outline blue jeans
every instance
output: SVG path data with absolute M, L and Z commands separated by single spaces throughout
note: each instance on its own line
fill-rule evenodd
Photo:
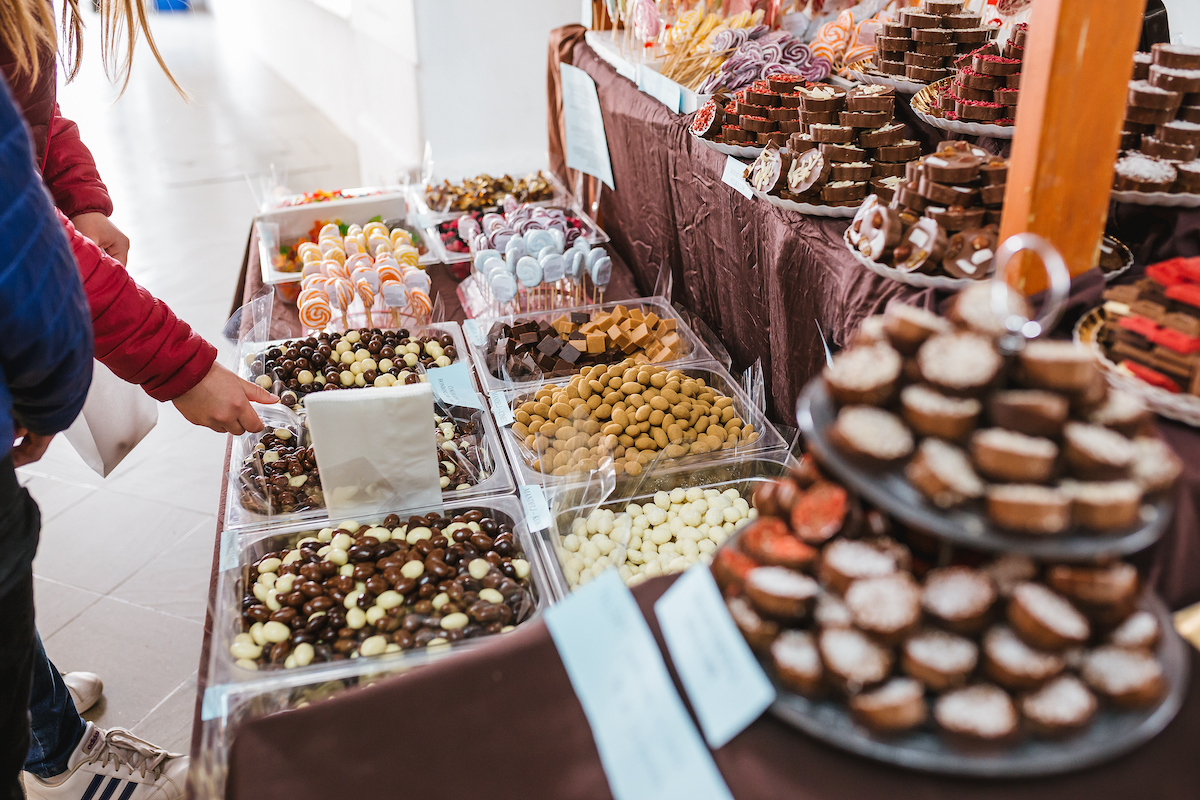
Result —
M 35 635 L 35 645 L 29 710 L 31 719 L 30 748 L 23 769 L 42 779 L 50 778 L 66 771 L 70 756 L 84 735 L 86 724 L 76 709 L 60 673 L 49 660 L 39 635 Z

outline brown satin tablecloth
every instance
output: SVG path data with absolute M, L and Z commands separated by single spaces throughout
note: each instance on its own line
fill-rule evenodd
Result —
M 249 722 L 240 729 L 231 758 L 228 800 L 257 800 L 264 797 L 350 799 L 418 797 L 505 800 L 603 800 L 611 796 L 587 722 L 544 623 L 538 620 L 478 649 L 366 688 L 350 690 L 322 703 Z M 1196 741 L 1200 734 L 1200 675 L 1193 650 L 1192 680 L 1184 708 L 1162 734 L 1132 753 L 1084 772 L 1033 780 L 969 780 L 916 773 L 883 765 L 827 746 L 766 714 L 713 755 L 725 780 L 737 800 L 960 800 L 964 798 L 1042 800 L 1125 800 L 1144 797 L 1165 800 L 1195 799 L 1200 783 L 1200 759 L 1196 759 Z M 673 579 L 662 578 L 633 590 L 667 660 L 652 605 Z

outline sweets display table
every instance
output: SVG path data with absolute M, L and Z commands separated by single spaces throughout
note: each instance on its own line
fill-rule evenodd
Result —
M 477 650 L 362 690 L 353 690 L 311 707 L 256 720 L 241 727 L 232 751 L 227 797 L 233 800 L 271 796 L 350 798 L 395 796 L 401 786 L 405 796 L 596 799 L 611 797 L 588 724 L 544 623 L 537 621 Z M 1191 756 L 1200 728 L 1200 674 L 1194 668 L 1186 702 L 1176 719 L 1148 745 L 1101 767 L 1048 779 L 1016 781 L 946 779 L 893 768 L 847 754 L 794 731 L 766 714 L 714 755 L 724 779 L 738 800 L 790 798 L 837 800 L 880 796 L 881 786 L 894 799 L 1009 798 L 1106 800 L 1140 795 L 1152 785 L 1155 798 L 1191 798 L 1200 779 L 1200 762 Z M 635 589 L 634 594 L 669 664 L 652 606 L 673 579 L 661 577 Z

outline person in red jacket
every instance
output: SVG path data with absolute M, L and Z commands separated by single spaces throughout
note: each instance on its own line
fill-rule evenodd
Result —
M 264 428 L 250 402 L 277 402 L 275 397 L 216 363 L 216 349 L 175 316 L 168 306 L 137 284 L 124 268 L 130 242 L 108 219 L 113 204 L 75 124 L 61 116 L 55 97 L 57 40 L 50 0 L 0 0 L 0 66 L 31 131 L 36 163 L 58 209 L 59 220 L 68 237 L 90 307 L 96 357 L 122 379 L 137 384 L 158 401 L 172 401 L 188 421 L 235 435 Z M 121 800 L 170 800 L 182 796 L 188 758 L 167 752 L 120 729 L 103 731 L 82 720 L 78 713 L 98 700 L 103 688 L 98 676 L 80 672 L 64 678 L 47 658 L 39 637 L 35 636 L 33 691 L 30 696 L 31 744 L 24 768 L 24 789 L 31 799 L 108 797 L 119 790 Z M 145 24 L 144 0 L 99 0 L 108 53 L 116 52 L 117 36 L 127 36 L 125 58 L 119 70 L 128 79 L 137 32 L 141 29 L 160 65 L 167 71 Z M 64 3 L 64 23 L 71 77 L 77 69 L 83 28 L 75 2 Z M 41 458 L 51 438 L 26 436 L 21 455 L 22 464 Z
M 108 219 L 114 208 L 87 146 L 81 141 L 77 125 L 61 115 L 56 99 L 56 46 L 38 46 L 36 68 L 22 69 L 9 32 L 0 32 L 0 66 L 31 130 L 38 166 L 59 210 L 80 270 L 93 318 L 97 358 L 122 379 L 139 385 L 155 400 L 174 403 L 183 416 L 192 423 L 235 435 L 262 430 L 262 422 L 249 402 L 272 403 L 276 398 L 256 385 L 243 380 L 216 361 L 217 351 L 161 301 L 135 282 L 124 268 L 130 245 L 128 238 Z M 2 0 L 9 7 L 31 6 L 43 0 Z M 122 65 L 127 80 L 130 59 Z

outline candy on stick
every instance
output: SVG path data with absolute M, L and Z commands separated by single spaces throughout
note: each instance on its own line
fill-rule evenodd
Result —
M 411 289 L 409 293 L 410 307 L 412 308 L 414 316 L 419 320 L 428 323 L 428 318 L 432 311 L 432 302 L 427 292 L 422 289 Z
M 365 277 L 359 277 L 355 283 L 355 288 L 364 305 L 367 327 L 374 329 L 375 325 L 372 318 L 371 309 L 375 302 L 376 296 L 375 289 Z
M 348 278 L 339 276 L 334 279 L 332 286 L 336 303 L 342 315 L 343 326 L 345 330 L 349 330 L 348 316 L 347 315 L 349 306 L 353 303 L 356 294 L 354 287 Z
M 406 287 L 411 291 L 414 289 L 422 289 L 428 294 L 431 287 L 431 280 L 428 274 L 421 270 L 413 268 L 406 268 L 402 270 L 402 279 Z
M 333 260 L 322 261 L 323 271 L 328 277 L 337 278 L 349 279 L 351 271 L 349 267 L 343 263 Z
M 320 230 L 318 236 L 318 241 L 324 239 L 332 239 L 339 240 L 343 237 L 339 226 L 335 223 L 326 223 Z
M 543 271 L 537 260 L 529 256 L 525 256 L 518 260 L 515 271 L 515 275 L 521 286 L 525 288 L 527 293 L 527 304 L 531 304 L 533 300 L 532 293 L 542 282 Z
M 482 266 L 490 257 L 497 257 L 501 254 L 493 249 L 488 248 L 476 250 L 473 262 L 474 268 L 476 272 L 482 272 Z
M 306 264 L 315 261 L 319 261 L 323 259 L 323 255 L 319 246 L 315 243 L 306 241 L 301 243 L 297 249 L 297 254 L 302 262 Z
M 573 249 L 566 255 L 566 276 L 571 286 L 572 305 L 578 305 L 580 301 L 579 294 L 581 287 L 583 274 L 586 268 L 586 251 Z
M 560 283 L 565 276 L 566 262 L 563 256 L 557 253 L 549 253 L 539 260 L 543 270 L 543 279 L 548 291 L 552 293 L 552 307 L 560 306 L 558 295 Z
M 496 269 L 489 277 L 489 284 L 494 297 L 502 306 L 512 302 L 518 295 L 518 285 L 514 276 L 503 269 Z
M 314 296 L 303 299 L 299 305 L 299 318 L 302 325 L 315 331 L 322 331 L 332 321 L 332 310 L 327 297 L 323 293 L 319 296 Z
M 380 288 L 380 292 L 384 303 L 390 310 L 394 327 L 400 327 L 400 310 L 409 305 L 409 291 L 398 278 L 386 277 L 381 276 L 382 280 Z
M 589 268 L 589 273 L 595 286 L 598 289 L 599 297 L 597 302 L 603 303 L 603 297 L 605 289 L 611 277 L 612 264 L 611 258 L 605 255 L 594 262 Z
M 401 245 L 394 253 L 397 261 L 402 265 L 407 265 L 415 268 L 419 266 L 419 254 L 418 250 L 410 245 Z
M 322 262 L 314 260 L 305 262 L 302 268 L 302 277 L 306 277 L 314 275 L 324 275 Z
M 399 267 L 393 264 L 386 263 L 381 265 L 377 266 L 376 271 L 381 283 L 394 282 L 403 284 L 403 276 Z
M 457 230 L 459 238 L 464 242 L 468 242 L 482 231 L 479 224 L 472 216 L 464 215 L 457 220 Z
M 370 239 L 376 236 L 380 236 L 384 238 L 389 238 L 390 234 L 385 225 L 378 221 L 372 221 L 363 226 L 362 233 Z

